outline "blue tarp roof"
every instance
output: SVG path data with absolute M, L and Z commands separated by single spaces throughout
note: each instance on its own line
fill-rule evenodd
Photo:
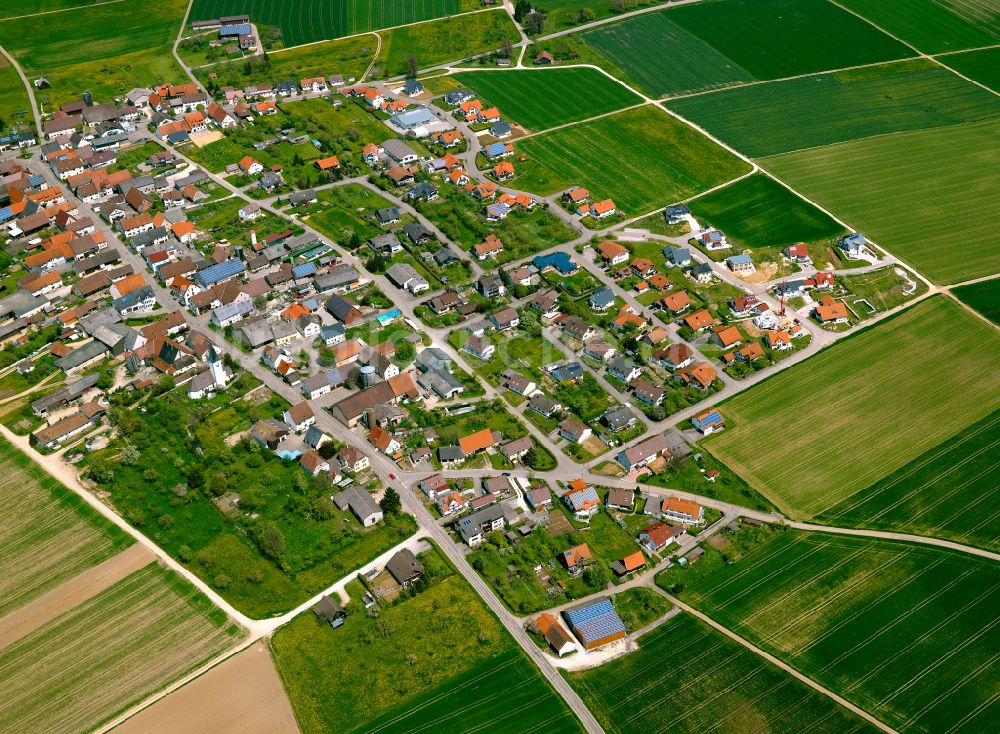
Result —
M 548 267 L 552 267 L 564 274 L 568 274 L 574 272 L 578 267 L 565 252 L 558 252 L 543 256 L 536 256 L 533 260 L 534 265 L 541 271 Z

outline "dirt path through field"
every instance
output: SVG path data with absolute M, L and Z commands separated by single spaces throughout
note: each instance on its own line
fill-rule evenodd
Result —
M 182 688 L 140 712 L 113 730 L 117 734 L 173 734 L 178 731 L 188 734 L 295 734 L 299 732 L 293 713 L 265 642 L 259 641 L 248 649 L 230 658 Z
M 68 612 L 81 603 L 153 561 L 156 557 L 147 547 L 135 544 L 97 565 L 80 573 L 22 607 L 0 617 L 0 646 L 1 650 L 52 620 Z

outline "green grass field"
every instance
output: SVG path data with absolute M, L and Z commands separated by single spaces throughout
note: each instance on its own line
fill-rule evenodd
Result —
M 813 242 L 831 239 L 845 233 L 845 229 L 830 217 L 766 175 L 758 173 L 690 202 L 692 213 L 698 218 L 724 231 L 730 241 L 748 247 L 780 247 L 798 242 Z
M 950 300 L 939 296 L 911 308 L 890 321 L 857 334 L 811 358 L 806 364 L 793 367 L 721 404 L 721 409 L 729 423 L 725 432 L 707 439 L 706 447 L 782 509 L 800 518 L 819 514 L 879 480 L 1000 407 L 1000 387 L 995 378 L 994 358 L 1000 346 L 1000 335 Z M 762 440 L 763 436 L 780 436 L 780 440 Z
M 492 104 L 498 106 L 505 119 L 519 124 L 535 132 L 604 114 L 641 103 L 641 98 L 600 72 L 590 68 L 543 69 L 542 71 L 514 70 L 503 72 L 470 72 L 457 75 L 457 79 Z
M 994 119 L 1000 116 L 1000 102 L 995 95 L 928 61 L 915 61 L 739 88 L 672 101 L 670 107 L 684 117 L 693 121 L 750 157 L 767 156 L 875 136 Z
M 641 15 L 584 34 L 585 41 L 635 77 L 655 95 L 678 94 L 742 82 L 780 78 L 914 56 L 909 49 L 853 15 L 823 0 L 719 0 L 692 4 Z
M 5 58 L 0 57 L 0 130 L 6 131 L 17 124 L 33 127 L 34 123 L 26 90 L 14 67 L 7 62 Z
M 556 732 L 577 732 L 580 728 L 566 707 L 467 583 L 436 550 L 419 554 L 426 571 L 413 596 L 406 596 L 370 617 L 358 602 L 363 589 L 358 581 L 347 586 L 352 599 L 344 625 L 336 631 L 310 614 L 301 615 L 275 634 L 271 647 L 302 732 L 471 731 L 489 722 L 491 731 L 511 732 L 550 729 Z
M 183 74 L 170 53 L 170 47 L 175 37 L 186 7 L 185 0 L 170 0 L 154 3 L 149 0 L 139 0 L 135 2 L 105 4 L 46 15 L 43 20 L 28 18 L 0 22 L 0 42 L 17 60 L 29 77 L 44 75 L 53 86 L 41 94 L 56 104 L 78 98 L 82 91 L 89 89 L 97 101 L 104 101 L 116 94 L 123 94 L 131 88 L 169 81 L 184 81 Z
M 377 63 L 385 73 L 391 76 L 408 73 L 408 57 L 412 55 L 416 57 L 419 68 L 423 69 L 474 55 L 498 49 L 505 38 L 515 43 L 520 36 L 509 15 L 500 9 L 486 13 L 456 16 L 432 22 L 390 30 L 380 34 L 383 40 Z
M 818 521 L 840 526 L 867 527 L 941 537 L 976 546 L 1000 551 L 1000 514 L 993 501 L 996 487 L 1000 485 L 1000 465 L 995 458 L 1000 442 L 1000 410 L 947 439 L 882 480 L 846 498 L 817 517 Z
M 278 4 L 267 0 L 195 0 L 189 17 L 190 21 L 242 14 L 248 14 L 253 23 L 275 26 L 281 29 L 285 46 L 292 46 L 448 16 L 475 7 L 470 0 L 357 0 L 350 2 L 339 0 L 287 0 Z
M 613 17 L 619 14 L 622 10 L 617 9 L 614 0 L 547 0 L 542 7 L 546 18 L 542 34 L 549 34 L 557 31 L 575 27 L 582 24 Z M 660 3 L 656 0 L 628 0 L 622 4 L 626 12 L 632 11 Z
M 1000 280 L 993 279 L 951 289 L 953 295 L 967 305 L 975 309 L 996 324 L 1000 325 Z
M 0 651 L 0 684 L 4 691 L 4 702 L 0 709 L 0 729 L 5 731 L 70 732 L 90 731 L 127 707 L 173 681 L 237 641 L 240 634 L 237 627 L 181 578 L 153 563 L 94 596 L 67 613 Z
M 112 556 L 132 544 L 132 539 L 99 515 L 78 497 L 46 474 L 26 456 L 8 442 L 0 439 L 0 465 L 4 478 L 0 482 L 0 503 L 4 508 L 0 521 L 0 543 L 5 551 L 0 556 L 0 615 L 31 601 L 66 580 Z
M 97 101 L 105 101 L 134 87 L 169 81 L 184 82 L 184 74 L 169 51 L 188 5 L 182 0 L 165 0 L 153 14 L 142 3 L 109 3 L 92 7 L 82 6 L 77 9 L 44 16 L 44 21 L 28 18 L 0 22 L 0 42 L 18 62 L 29 77 L 44 75 L 53 87 L 38 94 L 46 112 L 53 106 L 78 98 L 84 90 L 90 90 Z
M 1000 604 L 1000 571 L 994 563 L 965 554 L 888 541 L 794 531 L 779 533 L 729 566 L 720 563 L 712 574 L 688 575 L 680 598 L 901 732 L 992 732 L 1000 706 L 997 690 L 1000 682 L 1000 639 L 994 630 L 1000 622 L 995 612 Z
M 963 125 L 865 140 L 763 159 L 760 164 L 802 193 L 834 213 L 934 281 L 941 283 L 955 283 L 1000 272 L 1000 253 L 993 239 L 1000 220 L 1000 189 L 995 178 L 1000 156 L 996 143 L 1000 133 L 1000 122 L 995 121 L 974 125 Z M 961 250 L 953 249 L 956 242 L 962 242 Z
M 520 164 L 523 170 L 518 179 L 519 188 L 542 195 L 554 194 L 575 184 L 586 186 L 597 199 L 609 197 L 628 215 L 634 216 L 725 182 L 748 172 L 750 166 L 693 129 L 653 106 L 647 106 L 527 139 L 519 144 L 520 151 L 530 160 Z
M 841 4 L 859 14 L 925 53 L 937 53 L 996 44 L 1000 41 L 1000 7 L 995 0 L 841 0 Z
M 95 4 L 101 0 L 25 0 L 14 4 L 8 5 L 0 8 L 0 19 L 40 13 L 51 13 L 58 11 Z
M 664 712 L 668 710 L 672 732 L 717 732 L 721 734 L 750 734 L 757 731 L 775 734 L 796 734 L 807 731 L 817 734 L 842 734 L 877 731 L 875 727 L 688 613 L 682 613 L 640 638 L 638 650 L 593 669 L 569 673 L 565 676 L 609 734 L 642 734 L 656 730 L 664 721 Z M 684 664 L 665 667 L 664 661 L 674 658 L 681 651 Z
M 965 76 L 989 87 L 995 91 L 1000 92 L 1000 47 L 948 55 L 941 58 L 941 62 Z

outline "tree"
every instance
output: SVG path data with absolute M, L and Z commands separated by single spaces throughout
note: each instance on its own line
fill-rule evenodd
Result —
M 602 590 L 606 588 L 611 581 L 609 569 L 601 563 L 594 563 L 585 570 L 583 576 L 585 582 L 591 588 L 597 590 Z
M 579 23 L 588 23 L 594 20 L 596 16 L 594 10 L 588 7 L 585 7 L 579 11 Z
M 139 450 L 126 438 L 125 443 L 120 452 L 120 463 L 124 466 L 135 466 L 141 458 Z
M 621 13 L 625 11 L 626 7 L 625 0 L 613 0 L 612 4 L 613 8 L 616 13 Z
M 380 507 L 385 515 L 396 515 L 400 514 L 402 510 L 400 498 L 397 491 L 392 487 L 388 487 L 380 503 Z
M 541 35 L 544 29 L 544 24 L 546 19 L 545 15 L 537 11 L 533 11 L 526 16 L 522 25 L 526 33 L 530 35 Z
M 531 12 L 532 8 L 531 2 L 528 0 L 518 0 L 515 6 L 514 19 L 519 23 Z
M 260 541 L 261 549 L 266 555 L 274 560 L 280 560 L 284 555 L 286 546 L 284 539 L 279 529 L 272 524 L 268 524 L 261 532 Z
M 513 52 L 513 46 L 511 41 L 508 37 L 504 37 L 501 41 L 500 49 L 499 49 L 501 57 L 509 59 L 512 58 Z
M 536 450 L 532 445 L 526 452 L 523 457 L 523 461 L 528 467 L 535 468 L 538 459 Z
M 396 357 L 403 362 L 409 362 L 414 359 L 416 352 L 415 346 L 412 342 L 404 341 L 397 346 L 396 353 Z
M 336 444 L 332 441 L 326 441 L 317 448 L 317 452 L 323 459 L 330 460 L 336 455 L 337 451 Z
M 411 78 L 415 78 L 417 75 L 419 70 L 419 66 L 417 58 L 414 54 L 408 54 L 405 61 L 406 65 L 406 75 Z

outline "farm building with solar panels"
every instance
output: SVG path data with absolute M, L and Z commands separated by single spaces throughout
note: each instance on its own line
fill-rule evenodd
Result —
M 572 631 L 583 645 L 586 650 L 591 650 L 622 638 L 626 635 L 625 626 L 609 600 L 603 599 L 596 602 L 587 603 L 565 611 L 564 616 Z

